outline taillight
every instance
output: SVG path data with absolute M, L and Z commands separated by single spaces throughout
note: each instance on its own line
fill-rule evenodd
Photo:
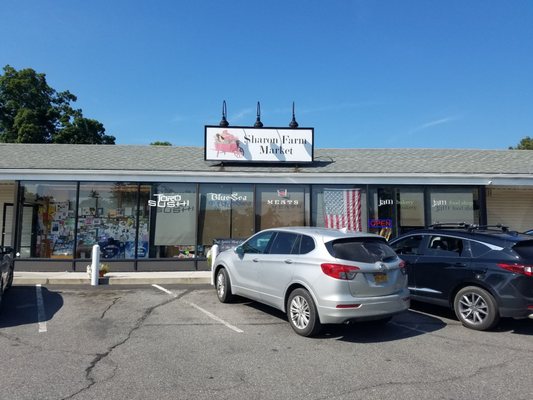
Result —
M 514 273 L 521 274 L 532 277 L 533 275 L 533 266 L 531 265 L 516 264 L 498 263 L 499 267 Z
M 327 263 L 322 263 L 321 266 L 323 272 L 327 275 L 336 279 L 347 280 L 353 280 L 356 274 L 359 269 L 358 267 L 339 264 Z
M 403 260 L 401 258 L 398 266 L 402 274 L 405 275 L 407 274 L 406 267 L 406 262 Z

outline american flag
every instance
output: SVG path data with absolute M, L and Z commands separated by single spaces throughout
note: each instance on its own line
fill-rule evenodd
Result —
M 346 228 L 353 231 L 362 231 L 361 220 L 361 194 L 359 189 L 324 189 L 324 211 L 325 227 L 337 229 Z

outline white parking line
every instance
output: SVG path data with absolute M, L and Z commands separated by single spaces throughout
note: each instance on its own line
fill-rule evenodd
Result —
M 208 311 L 193 303 L 183 300 L 181 300 L 185 303 L 195 308 L 204 313 L 212 319 L 224 325 L 229 328 L 238 333 L 243 333 L 244 331 L 232 325 L 218 317 Z
M 428 331 L 412 327 L 399 323 L 395 322 L 391 322 L 390 324 L 406 329 L 414 331 L 418 333 L 426 334 L 431 332 L 429 331 Z
M 205 314 L 212 319 L 222 324 L 232 330 L 238 333 L 243 333 L 244 331 L 220 318 L 208 311 L 193 303 L 189 302 L 185 300 L 179 300 L 186 304 L 200 311 Z M 177 297 L 177 295 L 171 291 L 159 285 L 152 284 L 152 286 L 174 297 Z
M 44 303 L 42 293 L 41 284 L 37 284 L 36 287 L 37 310 L 38 323 L 39 333 L 47 332 L 46 315 L 45 316 Z
M 152 284 L 152 286 L 170 295 L 174 297 L 177 297 L 177 295 L 161 286 L 156 284 Z

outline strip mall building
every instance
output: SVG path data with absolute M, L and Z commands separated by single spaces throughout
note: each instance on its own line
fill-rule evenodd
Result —
M 16 261 L 16 270 L 50 271 L 85 270 L 94 244 L 100 244 L 102 255 L 115 271 L 207 270 L 206 254 L 215 240 L 241 240 L 262 229 L 280 226 L 323 226 L 352 220 L 351 229 L 377 233 L 389 237 L 436 222 L 465 222 L 483 224 L 504 224 L 517 231 L 533 229 L 533 151 L 505 150 L 375 149 L 313 149 L 313 129 L 262 129 L 206 127 L 205 147 L 184 147 L 103 145 L 0 144 L 0 206 L 2 229 L 2 246 L 14 247 L 21 255 Z

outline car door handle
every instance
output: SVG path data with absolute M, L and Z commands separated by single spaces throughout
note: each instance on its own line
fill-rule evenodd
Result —
M 454 265 L 454 266 L 459 267 L 467 267 L 467 264 L 466 263 L 456 262 Z
M 294 263 L 293 262 L 291 259 L 287 259 L 286 258 L 285 263 L 290 264 Z
M 252 259 L 253 262 L 259 262 L 259 259 L 257 258 Z

